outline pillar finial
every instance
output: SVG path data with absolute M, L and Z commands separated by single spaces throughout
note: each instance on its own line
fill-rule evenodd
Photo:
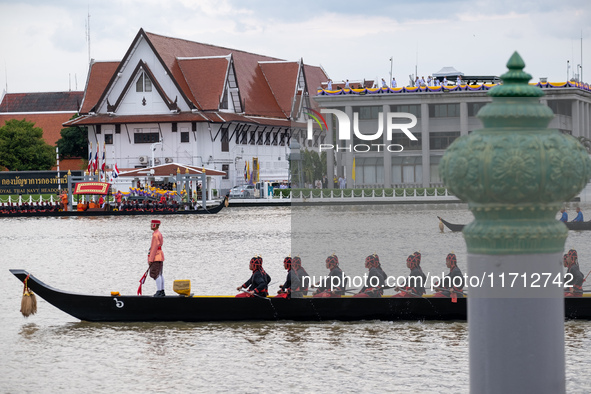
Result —
M 563 251 L 568 229 L 554 217 L 565 201 L 569 201 L 584 188 L 591 176 L 591 160 L 583 146 L 573 137 L 547 127 L 554 115 L 550 108 L 540 103 L 539 98 L 545 94 L 540 88 L 527 84 L 532 76 L 523 71 L 525 64 L 516 51 L 507 62 L 508 71 L 501 76 L 504 83 L 488 91 L 493 100 L 477 113 L 484 127 L 458 139 L 448 148 L 440 163 L 440 171 L 444 184 L 457 196 L 468 203 L 475 217 L 474 221 L 464 228 L 464 233 L 469 253 L 496 254 L 547 253 Z

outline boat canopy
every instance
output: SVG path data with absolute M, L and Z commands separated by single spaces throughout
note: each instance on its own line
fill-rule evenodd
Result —
M 109 191 L 111 185 L 106 182 L 80 182 L 75 184 L 75 188 L 73 194 L 99 195 L 107 195 Z

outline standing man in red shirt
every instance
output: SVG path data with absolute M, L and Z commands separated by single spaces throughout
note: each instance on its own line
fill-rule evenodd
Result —
M 151 220 L 151 228 L 153 232 L 150 250 L 148 256 L 148 263 L 150 267 L 150 277 L 156 280 L 157 292 L 153 295 L 156 297 L 165 297 L 164 287 L 163 270 L 164 255 L 162 251 L 163 237 L 159 230 L 160 222 L 159 220 Z

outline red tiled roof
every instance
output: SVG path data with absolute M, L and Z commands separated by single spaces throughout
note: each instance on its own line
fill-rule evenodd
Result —
M 298 62 L 262 62 L 258 64 L 262 71 L 274 97 L 286 117 L 291 116 L 292 104 L 297 82 L 299 66 Z
M 232 55 L 236 79 L 244 105 L 243 110 L 246 115 L 274 118 L 286 118 L 290 116 L 293 96 L 297 79 L 297 62 L 285 62 L 279 59 L 238 50 L 232 49 L 149 33 L 141 29 L 136 38 L 144 37 L 168 70 L 178 87 L 189 102 L 190 106 L 203 110 L 217 110 L 223 90 L 228 61 L 225 57 Z M 121 62 L 95 62 L 91 67 L 81 113 L 86 114 L 97 104 Z M 319 67 L 305 66 L 306 73 L 312 74 L 307 78 L 309 91 L 315 91 L 322 81 L 328 79 Z M 98 123 L 98 118 L 79 120 L 83 124 Z M 144 122 L 153 122 L 143 115 L 139 121 Z M 277 63 L 259 63 L 261 62 L 279 62 Z
M 62 124 L 69 120 L 75 113 L 32 113 L 30 114 L 22 114 L 18 115 L 4 114 L 0 114 L 0 127 L 5 125 L 6 121 L 13 119 L 22 120 L 24 119 L 35 124 L 35 127 L 43 128 L 43 139 L 50 145 L 55 146 L 57 142 L 61 137 L 60 133 L 63 127 Z
M 317 88 L 321 86 L 322 82 L 329 80 L 327 76 L 321 67 L 306 65 L 304 65 L 304 70 L 306 78 L 307 89 L 310 94 L 317 91 Z M 310 105 L 314 108 L 319 107 L 315 100 L 311 100 Z
M 129 115 L 118 115 L 110 116 L 106 114 L 92 115 L 82 116 L 70 122 L 63 123 L 65 127 L 76 125 L 114 124 L 135 123 L 156 123 L 160 122 L 164 123 L 179 122 L 193 122 L 191 121 L 202 122 L 209 120 L 197 113 L 181 112 L 183 113 L 171 114 Z
M 194 57 L 225 56 L 231 53 L 233 57 L 238 85 L 241 92 L 241 96 L 245 103 L 244 109 L 247 114 L 274 117 L 285 117 L 274 98 L 258 65 L 259 61 L 275 61 L 280 59 L 250 53 L 238 50 L 221 47 L 174 38 L 162 36 L 146 32 L 146 36 L 181 87 L 187 97 L 191 97 L 191 93 L 177 61 L 176 57 Z
M 209 57 L 207 58 L 197 58 L 179 59 L 178 64 L 191 93 L 190 97 L 194 99 L 199 108 L 203 110 L 217 110 L 224 90 L 224 83 L 228 66 L 229 59 L 224 57 Z
M 120 177 L 144 176 L 150 174 L 152 169 L 154 170 L 153 176 L 167 176 L 173 174 L 177 174 L 177 169 L 179 169 L 181 174 L 185 174 L 188 173 L 193 175 L 198 174 L 202 174 L 205 168 L 206 175 L 212 176 L 221 176 L 226 175 L 226 172 L 208 168 L 176 163 L 169 163 L 150 167 L 130 169 L 120 169 Z
M 294 125 L 296 127 L 306 127 L 305 124 L 293 122 L 288 119 L 282 118 L 273 118 L 249 116 L 238 114 L 232 112 L 211 111 L 202 113 L 211 121 L 217 123 L 221 122 L 228 123 L 234 122 L 245 123 L 250 123 L 255 125 L 268 126 L 273 126 L 290 127 L 290 125 Z
M 97 103 L 119 65 L 119 62 L 94 62 L 91 64 L 87 82 L 86 89 L 80 113 L 87 114 Z
M 80 106 L 84 92 L 80 91 L 68 91 L 66 92 L 52 92 L 30 93 L 6 93 L 0 105 L 0 113 L 9 113 L 14 112 L 18 113 L 53 112 L 61 112 L 66 111 L 74 113 L 77 112 Z

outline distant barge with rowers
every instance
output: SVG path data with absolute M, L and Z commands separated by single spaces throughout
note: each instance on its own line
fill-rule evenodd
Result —
M 591 221 L 584 222 L 566 222 L 564 223 L 569 230 L 581 231 L 582 230 L 591 230 Z M 465 226 L 465 224 L 456 224 L 448 222 L 438 216 L 438 217 L 443 225 L 453 232 L 461 232 Z
M 451 320 L 467 320 L 467 298 L 458 298 L 455 303 L 449 298 L 438 298 L 426 296 L 415 298 L 355 298 L 346 296 L 339 298 L 278 298 L 266 297 L 236 298 L 232 296 L 167 296 L 161 297 L 126 295 L 101 296 L 70 293 L 50 287 L 24 270 L 14 269 L 9 271 L 23 282 L 27 279 L 28 288 L 52 305 L 66 313 L 82 321 L 97 322 L 160 322 L 173 321 L 196 322 L 247 321 L 353 321 L 372 320 L 395 321 Z M 565 318 L 591 320 L 591 297 L 585 296 L 577 298 L 565 298 Z

